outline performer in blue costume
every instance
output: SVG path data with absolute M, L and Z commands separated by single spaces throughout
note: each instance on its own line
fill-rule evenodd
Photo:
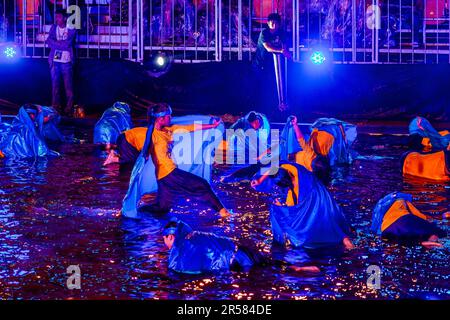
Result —
M 263 158 L 271 155 L 271 150 L 269 142 L 270 138 L 270 125 L 267 118 L 264 114 L 252 111 L 235 122 L 229 129 L 234 131 L 232 135 L 226 137 L 226 147 L 222 150 L 227 159 L 227 164 L 230 164 L 231 161 L 241 168 L 236 169 L 236 165 L 221 177 L 221 182 L 225 183 L 250 180 L 266 163 L 260 163 Z M 249 130 L 250 134 L 245 134 Z
M 411 139 L 416 139 L 416 137 L 421 137 L 422 142 L 423 146 L 430 148 L 428 149 L 441 150 L 446 149 L 450 143 L 450 132 L 446 130 L 440 131 L 435 130 L 431 124 L 428 120 L 422 117 L 416 117 L 410 122 L 409 127 L 409 132 Z
M 21 107 L 18 114 L 14 119 L 9 130 L 0 143 L 0 158 L 4 157 L 11 158 L 31 158 L 45 156 L 58 156 L 58 153 L 49 149 L 45 141 L 43 134 L 44 120 L 44 112 L 28 113 L 25 107 Z
M 122 132 L 131 129 L 132 123 L 130 113 L 130 108 L 127 103 L 120 102 L 116 102 L 113 106 L 107 109 L 103 114 L 101 118 L 96 124 L 94 128 L 94 137 L 93 142 L 96 144 L 101 144 L 105 145 L 107 152 L 110 148 L 111 144 L 115 144 L 118 137 Z
M 42 135 L 46 141 L 51 142 L 71 142 L 73 139 L 66 138 L 60 131 L 57 127 L 59 123 L 61 118 L 57 111 L 52 107 L 30 104 L 26 104 L 28 105 L 24 105 L 25 110 L 27 111 L 32 119 L 38 118 L 38 114 L 42 113 L 43 121 Z
M 331 170 L 328 157 L 320 155 L 319 151 L 316 152 L 313 145 L 309 139 L 307 142 L 304 136 L 300 129 L 295 116 L 290 116 L 281 134 L 280 151 L 280 159 L 284 161 L 292 160 L 296 163 L 301 165 L 309 171 L 314 173 L 324 184 L 328 184 L 330 177 L 330 172 Z
M 342 244 L 348 249 L 352 249 L 353 245 L 350 239 L 351 229 L 344 215 L 342 208 L 337 204 L 323 184 L 310 172 L 300 165 L 283 161 L 276 173 L 269 171 L 261 175 L 255 176 L 251 183 L 252 187 L 258 191 L 267 192 L 273 192 L 273 187 L 279 186 L 286 198 L 282 200 L 276 199 L 269 210 L 274 242 L 283 245 L 289 243 L 295 247 L 317 248 Z
M 427 247 L 442 246 L 442 244 L 438 243 L 438 238 L 446 236 L 446 232 L 427 220 L 432 218 L 420 212 L 412 203 L 412 195 L 398 192 L 394 192 L 389 194 L 378 201 L 373 212 L 371 229 L 376 234 L 387 239 L 396 240 L 403 242 L 418 241 L 422 241 L 422 245 Z
M 172 122 L 170 105 L 165 104 L 154 105 L 150 112 L 150 121 L 144 146 L 136 162 L 132 172 L 129 189 L 124 199 L 122 211 L 124 217 L 139 218 L 141 212 L 164 213 L 169 212 L 176 199 L 182 197 L 195 199 L 205 203 L 224 217 L 229 216 L 228 212 L 212 190 L 209 184 L 214 151 L 223 136 L 223 125 L 219 120 L 206 116 L 190 116 L 177 118 Z M 152 193 L 157 191 L 157 204 L 145 204 L 139 203 L 143 195 Z
M 329 158 L 330 166 L 346 164 L 350 164 L 356 156 L 352 151 L 351 147 L 357 136 L 357 130 L 355 125 L 333 118 L 320 118 L 311 125 L 311 134 L 309 139 L 311 144 L 316 152 L 318 154 Z
M 196 274 L 225 271 L 230 270 L 245 270 L 255 266 L 262 266 L 275 263 L 266 257 L 246 247 L 237 245 L 233 240 L 210 233 L 195 231 L 182 221 L 173 220 L 166 225 L 163 231 L 163 236 L 164 242 L 170 251 L 169 255 L 168 268 L 176 272 L 190 274 Z M 319 272 L 320 270 L 314 266 L 305 266 L 301 267 L 289 265 L 292 270 L 299 272 Z
M 311 126 L 311 132 L 308 139 L 298 136 L 298 129 L 297 120 L 295 116 L 290 116 L 287 121 L 282 131 L 280 139 L 280 160 L 290 160 L 290 157 L 301 158 L 294 161 L 303 165 L 310 171 L 312 171 L 312 162 L 316 157 L 327 158 L 331 166 L 342 164 L 350 164 L 356 156 L 355 152 L 351 150 L 351 146 L 356 139 L 357 135 L 356 126 L 333 118 L 321 118 L 315 121 Z M 307 151 L 299 142 L 302 138 L 309 147 Z M 305 161 L 307 157 L 308 161 Z

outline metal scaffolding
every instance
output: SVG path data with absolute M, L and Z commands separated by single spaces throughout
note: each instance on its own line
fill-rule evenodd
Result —
M 290 47 L 295 62 L 307 62 L 314 51 L 321 50 L 335 63 L 450 63 L 450 37 L 448 0 L 0 0 L 0 42 L 14 42 L 22 48 L 23 57 L 46 57 L 49 51 L 46 41 L 57 8 L 63 8 L 79 18 L 76 49 L 77 58 L 116 58 L 143 61 L 148 54 L 159 51 L 164 51 L 172 54 L 176 62 L 190 62 L 236 60 L 252 60 L 260 31 L 265 27 L 267 14 L 277 12 L 282 16 L 283 26 L 289 35 Z

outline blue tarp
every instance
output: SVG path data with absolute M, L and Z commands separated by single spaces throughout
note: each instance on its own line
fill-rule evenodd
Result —
M 117 138 L 121 132 L 131 129 L 132 123 L 130 113 L 130 107 L 126 103 L 120 102 L 116 102 L 113 106 L 107 109 L 103 114 L 101 118 L 96 124 L 94 128 L 94 138 L 93 140 L 95 144 L 101 144 L 116 143 Z
M 440 150 L 447 148 L 450 142 L 450 134 L 442 136 L 440 134 L 437 130 L 435 130 L 431 124 L 427 119 L 420 117 L 416 117 L 410 122 L 409 127 L 409 132 L 412 136 L 412 134 L 418 134 L 423 137 L 429 138 L 433 149 Z M 420 121 L 420 126 L 419 124 Z
M 209 233 L 194 231 L 185 223 L 179 221 L 177 229 L 175 232 L 175 240 L 173 246 L 170 250 L 168 268 L 177 272 L 192 274 L 198 274 L 208 272 L 214 272 L 222 270 L 229 270 L 237 248 L 233 241 L 228 238 L 222 237 Z
M 191 150 L 194 161 L 183 161 L 183 154 L 173 153 L 172 156 L 179 169 L 187 171 L 210 181 L 211 177 L 211 167 L 213 163 L 214 153 L 222 138 L 224 130 L 223 124 L 220 124 L 216 129 L 212 129 L 179 134 L 174 134 L 174 145 L 173 150 Z M 145 159 L 144 154 L 150 140 L 152 130 L 148 130 L 145 144 L 143 150 L 136 161 L 132 172 L 128 191 L 123 201 L 122 212 L 123 216 L 131 218 L 139 218 L 138 204 L 143 195 L 155 192 L 157 191 L 157 182 L 155 172 L 155 167 L 151 158 Z M 186 125 L 196 122 L 201 122 L 205 124 L 209 124 L 213 123 L 214 118 L 209 116 L 195 115 L 190 116 L 176 117 L 172 118 L 172 124 Z M 204 143 L 196 143 L 196 137 L 200 137 Z
M 351 231 L 342 209 L 336 202 L 323 184 L 310 172 L 300 165 L 291 163 L 291 165 L 295 166 L 298 173 L 299 195 L 297 206 L 283 206 L 272 204 L 270 210 L 270 218 L 272 229 L 274 242 L 282 244 L 285 244 L 287 239 L 294 247 L 316 248 L 341 244 L 344 237 L 349 236 Z M 273 186 L 274 179 L 268 178 L 261 186 L 258 190 L 268 192 Z
M 24 107 L 20 107 L 18 115 L 14 119 L 9 130 L 0 143 L 0 149 L 7 158 L 24 158 L 46 156 L 56 156 L 59 154 L 49 149 L 46 144 L 43 135 L 43 112 L 39 113 L 36 118 L 32 120 Z
M 302 150 L 300 145 L 295 134 L 292 123 L 292 118 L 289 116 L 285 125 L 282 130 L 280 137 L 280 160 L 287 161 L 289 154 L 294 154 Z
M 412 202 L 412 195 L 398 192 L 394 192 L 387 195 L 378 201 L 373 211 L 372 220 L 372 224 L 371 229 L 375 234 L 380 235 L 382 234 L 381 226 L 385 215 L 394 202 L 400 199 L 407 201 Z
M 70 140 L 65 138 L 59 130 L 58 127 L 61 118 L 59 114 L 53 107 L 33 105 L 25 105 L 24 107 L 27 112 L 35 115 L 35 118 L 38 113 L 42 113 L 43 119 L 48 118 L 48 121 L 43 123 L 42 131 L 42 135 L 46 141 L 59 142 L 67 142 Z M 40 111 L 37 110 L 40 109 Z
M 311 129 L 316 129 L 327 132 L 334 137 L 334 142 L 332 147 L 330 151 L 329 157 L 330 165 L 349 164 L 352 162 L 353 158 L 351 150 L 351 146 L 357 137 L 357 131 L 356 126 L 346 122 L 337 119 L 331 118 L 319 118 L 311 125 Z M 340 127 L 342 125 L 344 131 L 345 137 Z
M 334 144 L 330 151 L 329 157 L 330 165 L 345 164 L 349 164 L 356 155 L 351 149 L 351 146 L 357 137 L 357 131 L 356 126 L 349 123 L 332 118 L 319 118 L 310 126 L 310 133 L 314 128 L 330 133 L 334 138 Z M 298 142 L 291 122 L 291 118 L 289 117 L 281 133 L 280 140 L 280 160 L 287 160 L 289 154 L 294 154 L 302 150 Z M 341 124 L 345 133 L 345 138 L 342 134 L 340 127 Z M 304 135 L 306 140 L 308 139 L 308 135 Z
M 5 135 L 10 128 L 11 126 L 10 124 L 2 121 L 2 117 L 0 113 L 0 144 L 2 140 L 4 135 Z

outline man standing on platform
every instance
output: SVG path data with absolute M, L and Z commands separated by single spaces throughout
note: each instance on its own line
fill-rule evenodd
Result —
M 260 33 L 258 40 L 256 54 L 254 62 L 254 66 L 256 75 L 256 80 L 255 87 L 258 91 L 267 86 L 268 83 L 275 83 L 274 62 L 273 54 L 280 54 L 289 59 L 291 55 L 288 49 L 287 40 L 284 30 L 281 27 L 281 16 L 276 13 L 271 13 L 267 19 L 267 27 L 263 29 Z M 263 103 L 271 100 L 264 97 L 259 97 L 259 99 L 254 99 Z M 273 94 L 275 90 L 271 89 L 263 91 Z M 283 106 L 279 105 L 281 109 Z
M 51 74 L 52 88 L 52 106 L 61 113 L 63 113 L 68 116 L 72 116 L 73 114 L 74 97 L 73 90 L 73 72 L 74 52 L 73 48 L 75 39 L 76 29 L 67 27 L 67 17 L 65 11 L 59 9 L 55 14 L 55 24 L 51 27 L 47 41 L 48 45 L 51 49 L 49 56 L 49 62 Z M 62 109 L 60 89 L 61 84 L 61 80 L 63 80 L 66 98 L 66 105 L 64 109 Z

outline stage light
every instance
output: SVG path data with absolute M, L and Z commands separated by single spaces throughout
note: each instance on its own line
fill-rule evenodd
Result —
M 11 59 L 16 57 L 17 53 L 14 47 L 6 47 L 5 51 L 4 49 L 4 55 L 7 57 L 5 58 Z
M 158 66 L 162 67 L 164 66 L 166 62 L 164 57 L 162 56 L 158 56 L 155 61 Z
M 310 59 L 313 64 L 318 65 L 323 64 L 326 60 L 326 58 L 324 54 L 320 51 L 314 51 L 311 56 Z
M 142 64 L 147 72 L 151 77 L 159 77 L 167 73 L 172 65 L 173 57 L 169 53 L 163 52 L 156 52 L 158 53 L 153 53 L 146 57 L 145 58 L 143 64 Z
M 14 62 L 19 58 L 20 54 L 20 50 L 17 46 L 17 45 L 10 43 L 0 43 L 0 62 L 4 62 L 6 63 L 10 62 Z

